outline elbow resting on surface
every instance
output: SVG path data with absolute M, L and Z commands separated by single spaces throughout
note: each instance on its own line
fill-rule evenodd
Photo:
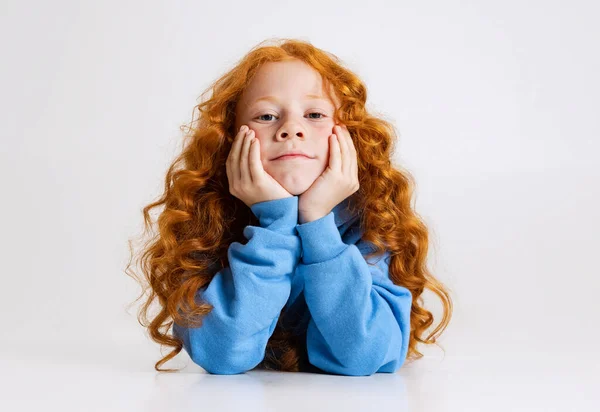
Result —
M 220 362 L 208 362 L 210 363 L 202 362 L 197 362 L 196 360 L 192 359 L 195 363 L 203 369 L 210 374 L 223 375 L 228 375 L 241 374 L 253 369 L 258 363 L 258 361 L 255 365 L 248 363 L 244 364 L 242 363 L 236 364 L 232 363 Z
M 193 354 L 191 357 L 192 361 L 210 374 L 227 375 L 239 374 L 244 373 L 255 368 L 262 360 L 264 355 L 264 350 L 260 356 L 248 357 L 244 359 L 232 359 L 232 357 L 215 356 L 214 354 L 203 357 L 199 357 Z

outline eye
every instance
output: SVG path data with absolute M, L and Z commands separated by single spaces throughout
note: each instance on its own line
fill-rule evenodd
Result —
M 322 113 L 318 112 L 312 112 L 308 115 L 315 114 L 322 116 L 320 117 L 311 117 L 311 119 L 315 119 L 318 120 L 323 118 L 326 116 Z M 269 121 L 268 119 L 264 119 L 261 117 L 266 116 L 272 116 L 276 117 L 275 115 L 271 114 L 263 114 L 259 116 L 256 119 L 267 121 Z
M 264 114 L 257 117 L 257 119 L 261 120 L 266 120 L 261 118 L 264 116 L 275 116 L 272 114 Z
M 325 117 L 325 115 L 319 112 L 312 112 L 308 114 L 314 114 L 321 115 L 321 117 L 315 119 L 320 119 L 324 117 Z

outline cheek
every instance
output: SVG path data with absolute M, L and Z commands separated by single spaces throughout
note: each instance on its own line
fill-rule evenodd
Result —
M 330 136 L 334 133 L 333 128 L 333 123 L 329 124 L 329 122 L 327 125 L 319 128 L 318 133 L 319 137 L 318 142 L 319 146 L 324 148 L 325 151 L 327 151 L 329 147 L 329 144 Z
M 327 120 L 329 121 L 325 121 L 321 122 L 315 126 L 315 128 L 329 134 L 333 133 L 334 122 L 331 120 Z
M 317 150 L 321 157 L 325 157 L 327 160 L 329 156 L 330 138 L 330 134 L 326 134 L 328 135 L 324 135 L 319 139 L 318 144 L 318 148 Z

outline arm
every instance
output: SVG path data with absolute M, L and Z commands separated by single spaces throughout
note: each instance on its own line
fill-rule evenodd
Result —
M 206 288 L 198 292 L 202 299 L 214 306 L 211 312 L 203 318 L 203 324 L 197 328 L 185 328 L 174 323 L 172 332 L 183 340 L 185 349 L 194 362 L 211 374 L 231 374 L 242 373 L 253 368 L 263 360 L 267 342 L 277 323 L 280 312 L 286 303 L 291 291 L 291 276 L 300 259 L 300 242 L 295 229 L 298 213 L 298 196 L 255 203 L 250 207 L 259 220 L 260 226 L 245 226 L 243 234 L 249 241 L 244 245 L 234 241 L 228 248 L 229 267 L 218 272 Z
M 303 275 L 305 283 L 304 290 L 306 303 L 312 316 L 307 329 L 307 350 L 310 363 L 327 372 L 346 375 L 370 375 L 376 372 L 395 372 L 403 364 L 407 354 L 410 334 L 410 315 L 412 303 L 412 295 L 408 289 L 394 284 L 388 277 L 389 251 L 382 257 L 373 258 L 377 264 L 369 266 L 360 250 L 367 246 L 361 240 L 355 245 L 348 245 L 343 242 L 334 221 L 334 216 L 331 212 L 322 218 L 297 226 L 303 252 L 302 260 L 296 269 Z

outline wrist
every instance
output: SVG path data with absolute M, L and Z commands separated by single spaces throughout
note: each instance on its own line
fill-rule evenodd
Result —
M 311 222 L 319 219 L 327 215 L 329 213 L 316 212 L 312 211 L 310 212 L 302 213 L 301 211 L 299 214 L 299 224 L 303 224 Z

